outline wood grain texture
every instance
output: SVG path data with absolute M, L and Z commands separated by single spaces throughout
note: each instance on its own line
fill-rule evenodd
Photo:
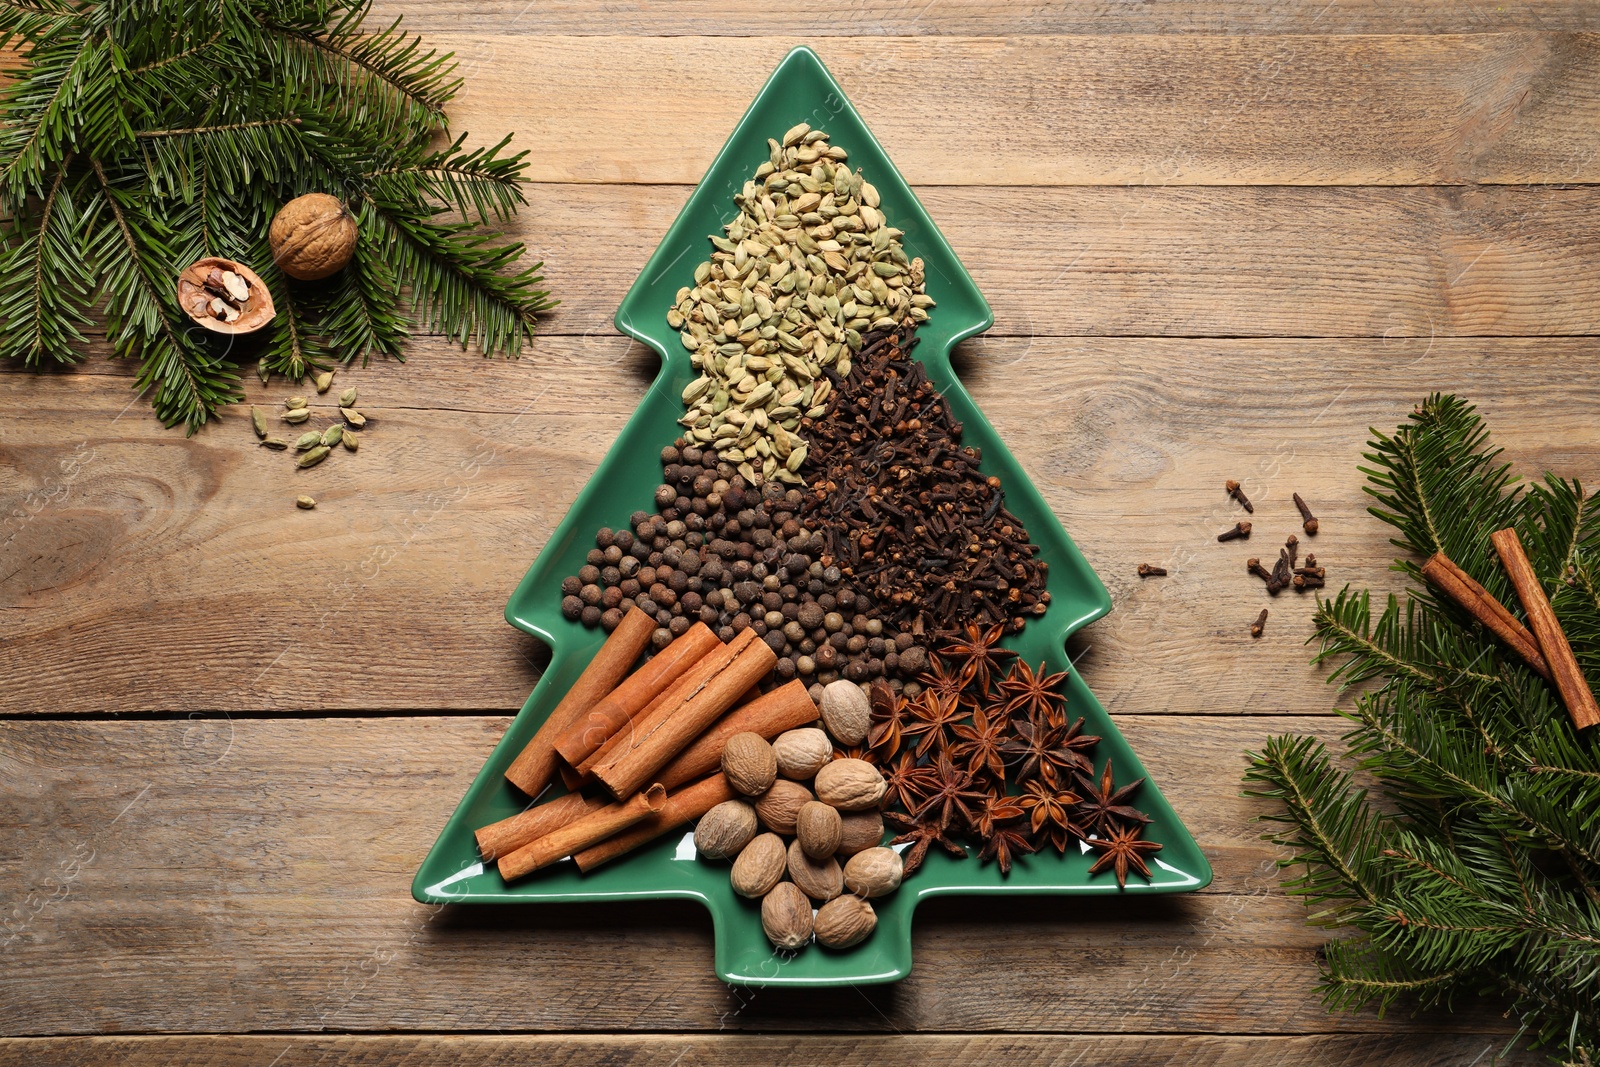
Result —
M 1335 185 L 1593 181 L 1600 176 L 1600 38 L 1582 34 L 1512 33 L 1441 36 L 1197 36 L 839 37 L 817 42 L 823 59 L 902 172 L 915 185 Z M 745 37 L 561 37 L 429 33 L 429 44 L 458 53 L 466 86 L 450 109 L 453 123 L 486 144 L 517 130 L 519 146 L 533 149 L 528 177 L 537 182 L 696 182 L 776 63 L 804 37 Z
M 0 377 L 14 406 L 0 441 L 0 624 L 9 638 L 0 654 L 0 715 L 105 711 L 512 709 L 536 681 L 542 651 L 500 618 L 506 598 L 637 403 L 654 371 L 649 352 L 616 339 L 542 338 L 523 361 L 484 361 L 436 342 L 416 344 L 409 362 L 341 372 L 374 420 L 360 451 L 298 473 L 287 456 L 259 450 L 238 407 L 191 440 L 161 429 L 104 362 L 75 373 Z M 1322 533 L 1305 543 L 1328 566 L 1330 584 L 1393 588 L 1388 528 L 1368 516 L 1357 465 L 1371 425 L 1390 431 L 1430 389 L 1455 390 L 1476 401 L 1517 470 L 1597 479 L 1600 432 L 1588 415 L 1600 397 L 1600 381 L 1585 373 L 1600 345 L 1592 339 L 1316 341 L 995 338 L 969 343 L 959 365 L 969 388 L 1114 596 L 1115 609 L 1074 644 L 1087 680 L 1107 706 L 1118 712 L 1327 712 L 1335 696 L 1307 664 L 1311 597 L 1287 593 L 1271 601 L 1243 565 L 1300 528 L 1288 496 L 1299 490 L 1322 517 Z M 1239 516 L 1221 483 L 1238 477 L 1257 503 L 1256 536 L 1244 544 L 1217 545 L 1213 537 Z M 1265 638 L 1252 642 L 1246 627 L 1262 604 L 1273 610 Z M 290 389 L 250 384 L 249 398 L 279 403 Z M 1137 579 L 1139 561 L 1169 566 L 1167 579 Z M 313 513 L 292 506 L 303 490 L 321 501 Z
M 1007 36 L 1066 34 L 1420 34 L 1479 33 L 1509 30 L 1600 31 L 1600 12 L 1584 0 L 1520 0 L 1516 4 L 1477 0 L 1289 0 L 1144 0 L 1134 3 L 1101 0 L 1068 4 L 1021 0 L 862 0 L 846 5 L 784 11 L 781 24 L 774 24 L 771 7 L 752 0 L 674 0 L 670 4 L 640 0 L 548 0 L 531 9 L 523 0 L 476 0 L 444 6 L 424 0 L 377 0 L 374 20 L 403 15 L 407 29 L 432 33 L 457 31 L 463 24 L 487 26 L 504 35 L 759 36 L 772 28 L 814 37 L 944 35 Z
M 1320 932 L 1304 925 L 1304 908 L 1277 889 L 1276 852 L 1257 839 L 1259 803 L 1238 796 L 1245 751 L 1272 733 L 1320 725 L 1306 718 L 1120 717 L 1118 724 L 1217 869 L 1207 891 L 1183 897 L 1007 900 L 1001 909 L 958 898 L 925 903 L 914 922 L 915 972 L 899 985 L 857 990 L 732 990 L 713 977 L 708 916 L 685 902 L 630 905 L 433 907 L 412 903 L 407 890 L 416 866 L 508 721 L 504 716 L 329 720 L 191 719 L 0 724 L 0 899 L 10 902 L 4 932 L 7 966 L 0 970 L 0 1029 L 9 1036 L 81 1033 L 355 1030 L 762 1031 L 1078 1031 L 1110 1028 L 1136 1033 L 1406 1033 L 1441 1029 L 1442 1017 L 1325 1016 L 1313 989 Z M 1505 1033 L 1503 1020 L 1466 1012 L 1450 1024 L 1461 1033 Z M 1005 995 L 995 995 L 994 959 L 1006 959 Z M 1317 733 L 1332 739 L 1340 728 L 1323 720 Z
M 1089 1062 L 1101 1067 L 1297 1067 L 1310 1064 L 1383 1065 L 1390 1067 L 1466 1065 L 1486 1061 L 1500 1046 L 1484 1036 L 1438 1034 L 1424 1031 L 1403 1036 L 1334 1034 L 1292 1037 L 1127 1035 L 908 1035 L 874 1036 L 749 1035 L 549 1036 L 410 1035 L 109 1037 L 0 1040 L 0 1067 L 169 1067 L 304 1067 L 336 1063 L 350 1067 L 492 1067 L 513 1063 L 584 1067 L 600 1062 L 615 1067 L 740 1067 L 755 1063 L 797 1067 L 826 1063 L 846 1067 L 881 1067 L 885 1063 L 913 1062 L 933 1067 L 1001 1062 L 1065 1067 Z M 1516 1065 L 1543 1062 L 1530 1054 L 1493 1062 Z

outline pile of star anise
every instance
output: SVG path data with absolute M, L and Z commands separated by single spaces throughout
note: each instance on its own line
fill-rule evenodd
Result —
M 974 624 L 934 655 L 921 693 L 909 700 L 879 681 L 871 687 L 872 725 L 865 745 L 846 754 L 879 764 L 888 783 L 884 819 L 901 834 L 893 842 L 911 844 L 904 854 L 905 875 L 915 872 L 934 843 L 958 858 L 967 854 L 958 837 L 975 838 L 983 861 L 992 860 L 1007 874 L 1015 857 L 1051 846 L 1063 853 L 1076 838 L 1100 853 L 1090 873 L 1114 870 L 1120 888 L 1131 870 L 1150 876 L 1144 857 L 1162 847 L 1141 837 L 1149 818 L 1128 803 L 1144 779 L 1116 788 L 1110 760 L 1096 776 L 1092 754 L 1100 738 L 1083 733 L 1084 719 L 1069 722 L 1061 687 L 1067 673 L 1047 674 L 1042 663 L 1037 672 L 999 644 L 1005 627 L 981 628 Z

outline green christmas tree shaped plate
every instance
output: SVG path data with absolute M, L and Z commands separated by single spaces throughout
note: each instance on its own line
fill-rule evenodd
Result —
M 625 528 L 631 511 L 650 510 L 661 472 L 657 453 L 677 435 L 681 392 L 694 375 L 687 355 L 664 314 L 707 251 L 707 238 L 733 216 L 733 196 L 769 153 L 765 140 L 802 121 L 827 132 L 879 191 L 888 221 L 903 230 L 906 252 L 925 260 L 927 293 L 938 302 L 915 351 L 965 427 L 964 441 L 981 448 L 984 468 L 1004 480 L 1007 505 L 1026 525 L 1049 567 L 1050 607 L 1008 643 L 1030 662 L 1066 671 L 1065 637 L 1110 610 L 1108 593 L 950 369 L 952 347 L 993 325 L 989 307 L 935 225 L 813 51 L 799 47 L 785 58 L 752 104 L 615 315 L 619 329 L 658 351 L 662 367 L 648 394 L 514 593 L 505 612 L 509 622 L 551 645 L 551 664 L 449 820 L 413 882 L 416 900 L 437 903 L 519 903 L 687 898 L 701 901 L 713 915 L 716 973 L 730 984 L 822 986 L 896 981 L 911 972 L 911 918 L 919 901 L 941 895 L 1174 893 L 1197 890 L 1210 882 L 1210 865 L 1153 782 L 1145 781 L 1135 801 L 1152 819 L 1145 837 L 1161 844 L 1147 881 L 1134 874 L 1120 891 L 1111 872 L 1090 875 L 1092 856 L 1081 847 L 1023 857 L 1006 876 L 973 855 L 961 861 L 936 850 L 896 894 L 877 902 L 879 925 L 865 943 L 838 953 L 814 945 L 795 955 L 776 955 L 763 935 L 757 905 L 730 890 L 727 865 L 698 860 L 687 828 L 584 876 L 568 861 L 509 885 L 478 859 L 472 831 L 525 808 L 528 800 L 506 782 L 502 774 L 598 649 L 604 635 L 561 616 L 559 582 L 582 566 L 597 528 Z M 1067 683 L 1068 711 L 1086 718 L 1086 732 L 1102 737 L 1095 759 L 1112 759 L 1119 785 L 1145 775 L 1140 762 L 1075 670 Z

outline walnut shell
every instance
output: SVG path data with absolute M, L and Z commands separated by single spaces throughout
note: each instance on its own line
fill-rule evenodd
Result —
M 837 809 L 819 801 L 810 801 L 802 806 L 797 814 L 796 827 L 797 841 L 809 857 L 819 860 L 833 856 L 838 849 L 842 834 L 842 819 Z
M 781 879 L 787 867 L 787 850 L 780 835 L 764 832 L 751 840 L 734 860 L 730 874 L 730 883 L 733 889 L 742 896 L 754 899 L 764 897 Z
M 878 768 L 860 759 L 846 758 L 832 761 L 818 772 L 814 783 L 819 799 L 843 811 L 856 811 L 868 809 L 878 804 L 886 792 L 886 783 Z
M 758 734 L 753 732 L 741 732 L 731 736 L 726 740 L 721 759 L 722 770 L 729 784 L 736 792 L 749 796 L 759 796 L 771 788 L 777 776 L 777 758 L 772 746 Z
M 829 948 L 840 949 L 851 947 L 866 939 L 876 927 L 876 913 L 870 904 L 859 897 L 847 894 L 838 897 L 822 905 L 815 917 L 814 928 L 818 942 Z
M 857 745 L 865 741 L 870 727 L 871 704 L 867 693 L 859 684 L 841 678 L 824 686 L 820 706 L 821 718 L 833 738 L 845 745 Z
M 811 902 L 799 888 L 791 882 L 780 882 L 762 899 L 761 912 L 763 931 L 776 948 L 792 951 L 804 947 L 810 940 L 813 928 L 813 915 Z
M 838 863 L 830 856 L 820 861 L 807 855 L 798 840 L 790 844 L 787 855 L 787 867 L 791 880 L 811 899 L 819 901 L 828 901 L 839 895 L 844 887 L 842 871 Z
M 226 335 L 240 335 L 253 332 L 270 323 L 275 316 L 275 309 L 270 291 L 260 277 L 247 266 L 222 257 L 206 257 L 195 262 L 181 272 L 177 284 L 177 297 L 179 305 L 192 320 L 207 330 Z M 247 299 L 241 303 L 229 297 L 238 307 L 238 316 L 232 323 L 216 318 L 210 308 L 210 302 L 218 297 L 204 286 L 212 270 L 232 272 L 248 285 Z
M 269 225 L 269 242 L 276 266 L 292 278 L 309 281 L 323 279 L 343 269 L 351 260 L 358 238 L 356 221 L 338 198 L 324 193 L 311 193 L 296 198 L 281 207 Z
M 865 850 L 851 857 L 845 864 L 843 873 L 845 885 L 855 894 L 864 898 L 877 898 L 892 892 L 900 886 L 903 876 L 903 860 L 892 848 L 877 846 Z
M 701 817 L 694 834 L 695 847 L 701 856 L 716 859 L 733 858 L 747 846 L 758 832 L 756 810 L 746 801 L 730 800 L 715 805 Z
M 755 801 L 755 810 L 761 822 L 767 829 L 783 834 L 795 834 L 797 817 L 801 806 L 815 798 L 806 787 L 786 779 L 778 779 L 766 793 Z
M 771 743 L 776 755 L 779 773 L 785 777 L 799 781 L 808 781 L 833 758 L 833 744 L 824 730 L 813 727 L 789 730 L 780 735 Z
M 848 857 L 881 844 L 885 833 L 884 823 L 880 813 L 874 809 L 865 811 L 843 813 L 841 817 L 841 840 L 836 853 Z

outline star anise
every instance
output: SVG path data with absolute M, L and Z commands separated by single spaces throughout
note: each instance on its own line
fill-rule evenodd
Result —
M 951 754 L 971 774 L 987 773 L 1003 785 L 1005 777 L 1003 750 L 1006 738 L 1006 723 L 1004 718 L 990 719 L 984 708 L 980 707 L 973 711 L 970 722 L 956 724 L 951 730 L 957 740 L 950 747 Z
M 1014 858 L 1035 851 L 1035 847 L 1026 834 L 1016 826 L 998 826 L 986 837 L 980 851 L 980 861 L 986 861 L 992 859 L 996 861 L 1002 874 L 1008 875 Z
M 905 739 L 917 738 L 915 754 L 919 759 L 931 752 L 944 753 L 948 745 L 948 730 L 965 716 L 965 710 L 955 701 L 936 696 L 930 691 L 924 691 L 911 706 L 911 721 L 902 727 L 902 734 Z
M 974 623 L 968 623 L 963 635 L 954 639 L 942 649 L 942 654 L 961 663 L 961 675 L 982 694 L 987 693 L 994 675 L 1004 662 L 1017 655 L 1014 651 L 999 647 L 998 643 L 1005 633 L 1005 624 L 999 624 L 985 631 Z
M 1041 845 L 1047 840 L 1060 852 L 1065 852 L 1072 837 L 1081 833 L 1073 821 L 1073 810 L 1080 798 L 1074 793 L 1034 780 L 1025 784 L 1023 793 L 1017 798 L 1018 805 L 1029 814 L 1031 830 Z
M 925 687 L 924 691 L 957 703 L 969 704 L 974 702 L 974 698 L 967 692 L 967 679 L 960 666 L 948 666 L 938 655 L 930 656 L 931 670 L 920 675 L 919 679 Z
M 911 847 L 902 854 L 902 877 L 908 877 L 920 868 L 931 845 L 938 844 L 956 858 L 967 858 L 966 848 L 950 836 L 948 827 L 935 820 L 924 821 L 895 812 L 883 812 L 883 818 L 889 825 L 902 832 L 890 841 L 892 845 L 910 843 Z
M 986 838 L 991 836 L 997 826 L 1023 818 L 1026 812 L 1016 797 L 1002 794 L 997 796 L 992 794 L 979 811 L 974 829 L 980 837 Z
M 879 763 L 879 754 L 867 745 L 843 746 L 835 744 L 833 754 L 833 760 L 848 759 L 857 759 L 875 765 Z
M 872 684 L 869 691 L 871 712 L 871 722 L 867 742 L 871 748 L 882 751 L 886 756 L 891 756 L 900 750 L 903 729 L 909 719 L 909 703 L 905 698 L 891 690 L 887 684 L 879 680 Z
M 937 783 L 936 773 L 933 767 L 924 764 L 919 765 L 911 752 L 901 753 L 899 760 L 883 769 L 887 786 L 885 797 L 886 803 L 898 805 L 909 812 L 920 806 Z
M 1081 719 L 1070 728 L 1046 715 L 1036 715 L 1012 725 L 1013 738 L 1006 746 L 1005 753 L 1016 769 L 1015 780 L 1021 782 L 1037 778 L 1054 787 L 1063 781 L 1070 781 L 1072 774 L 1092 771 L 1092 765 L 1083 753 L 1098 743 L 1099 738 L 1081 733 L 1083 723 Z
M 1124 824 L 1148 824 L 1150 818 L 1126 802 L 1145 780 L 1140 778 L 1117 790 L 1113 790 L 1113 776 L 1112 761 L 1108 758 L 1097 785 L 1090 777 L 1080 773 L 1077 777 L 1084 796 L 1077 809 L 1078 818 L 1085 829 L 1106 836 Z
M 1046 674 L 1043 661 L 1036 673 L 1025 661 L 1018 659 L 998 685 L 1001 696 L 1005 699 L 1008 712 L 1028 718 L 1037 716 L 1051 718 L 1059 714 L 1065 703 L 1065 697 L 1059 690 L 1068 673 Z
M 1106 837 L 1089 840 L 1088 845 L 1102 853 L 1089 870 L 1091 874 L 1097 874 L 1109 868 L 1114 868 L 1119 888 L 1125 888 L 1126 877 L 1130 868 L 1149 879 L 1150 872 L 1142 854 L 1158 852 L 1162 847 L 1159 843 L 1141 840 L 1142 826 L 1129 828 L 1121 827 L 1115 829 Z
M 923 802 L 914 811 L 915 817 L 922 821 L 935 820 L 944 826 L 972 827 L 976 824 L 977 813 L 989 799 L 988 794 L 975 788 L 972 776 L 953 762 L 947 754 L 941 753 L 935 766 L 935 774 L 932 786 Z
M 1085 721 L 1081 716 L 1060 737 L 1051 763 L 1065 780 L 1076 774 L 1092 774 L 1093 764 L 1088 755 L 1100 743 L 1100 736 L 1083 734 Z

